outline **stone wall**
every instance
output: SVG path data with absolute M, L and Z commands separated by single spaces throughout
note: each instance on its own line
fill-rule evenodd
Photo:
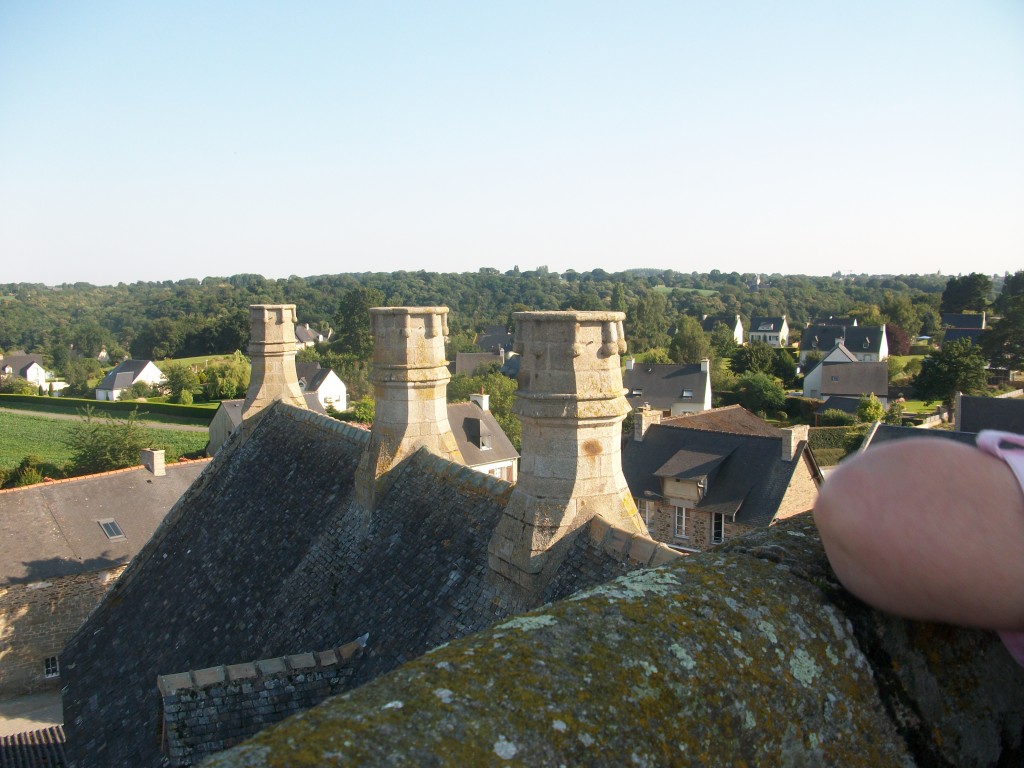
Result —
M 172 767 L 193 765 L 213 753 L 229 747 L 255 734 L 267 726 L 313 706 L 346 688 L 352 675 L 353 661 L 361 656 L 365 637 L 338 648 L 316 653 L 307 653 L 160 676 L 157 680 L 161 698 L 161 746 Z
M 818 490 L 810 464 L 805 452 L 795 469 L 789 485 L 774 520 L 779 520 L 787 518 L 813 508 L 817 500 Z
M 708 550 L 712 545 L 712 514 L 701 510 L 687 509 L 686 538 L 675 536 L 675 505 L 649 501 L 647 526 L 651 536 L 655 540 L 669 545 L 701 551 Z M 727 541 L 747 533 L 755 528 L 751 526 L 733 522 L 727 517 L 724 522 L 724 540 Z M 793 511 L 805 511 L 813 505 L 813 496 L 802 509 Z
M 59 656 L 68 640 L 81 625 L 117 579 L 125 566 L 21 584 L 0 586 L 0 695 L 17 694 L 59 687 L 59 678 L 44 677 L 44 659 Z

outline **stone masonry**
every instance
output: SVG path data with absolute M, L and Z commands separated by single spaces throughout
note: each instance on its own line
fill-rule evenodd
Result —
M 188 766 L 198 763 L 213 753 L 229 747 L 255 734 L 267 726 L 313 706 L 347 688 L 356 661 L 361 655 L 367 639 L 362 637 L 343 646 L 320 652 L 296 654 L 250 662 L 226 665 L 160 676 L 156 682 L 161 698 L 161 745 L 171 766 Z
M 360 461 L 356 479 L 357 492 L 356 500 L 366 512 L 375 509 L 390 469 L 422 447 L 439 456 L 458 463 L 464 463 L 448 421 L 446 387 L 450 378 L 445 359 L 445 340 L 448 336 L 447 307 L 388 307 L 370 309 L 371 330 L 374 340 L 373 366 L 371 376 L 375 397 L 375 413 L 369 444 Z
M 299 408 L 306 408 L 306 403 L 299 385 L 294 362 L 296 347 L 295 330 L 296 312 L 294 304 L 276 305 L 250 305 L 250 338 L 249 351 L 252 361 L 251 377 L 242 412 L 243 428 L 248 435 L 256 421 L 255 417 L 275 401 L 281 401 Z
M 624 397 L 619 357 L 627 348 L 622 328 L 623 312 L 516 312 L 515 351 L 523 357 L 518 377 L 519 388 L 514 411 L 522 421 L 522 457 L 520 477 L 489 546 L 489 564 L 494 573 L 529 592 L 536 590 L 559 564 L 569 539 L 579 528 L 597 516 L 622 529 L 646 536 L 648 532 L 636 509 L 621 469 L 621 423 L 630 409 Z

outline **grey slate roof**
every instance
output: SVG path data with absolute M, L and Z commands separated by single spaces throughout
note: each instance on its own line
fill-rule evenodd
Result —
M 852 326 L 845 329 L 845 338 L 844 343 L 848 350 L 856 354 L 880 354 L 882 341 L 885 333 L 885 326 Z
M 108 372 L 97 387 L 97 389 L 110 390 L 128 389 L 132 385 L 150 361 L 129 359 L 124 361 Z
M 888 397 L 888 366 L 886 362 L 822 362 L 821 383 L 820 391 L 823 398 L 832 395 L 838 395 L 854 397 L 872 393 L 880 398 Z
M 976 434 L 949 430 L 922 429 L 918 428 L 890 425 L 878 422 L 873 427 L 866 435 L 859 450 L 863 452 L 875 444 L 897 440 L 912 439 L 945 439 L 969 445 L 975 445 Z
M 816 414 L 822 414 L 828 410 L 838 410 L 850 414 L 856 414 L 858 408 L 860 403 L 860 397 L 854 397 L 838 395 L 834 395 L 828 397 L 815 411 Z
M 985 313 L 942 313 L 941 318 L 941 325 L 956 329 L 972 329 L 981 330 L 986 327 L 986 317 Z
M 0 737 L 0 768 L 64 768 L 67 764 L 64 748 L 65 736 L 62 726 L 58 725 L 46 728 Z
M 458 352 L 452 372 L 458 374 L 472 376 L 478 367 L 482 365 L 498 364 L 499 365 L 503 363 L 501 356 L 490 352 Z
M 447 409 L 448 420 L 465 463 L 472 467 L 495 462 L 519 458 L 518 453 L 490 411 L 484 411 L 473 402 L 449 403 Z M 482 448 L 482 438 L 486 438 L 485 442 L 490 448 Z
M 356 514 L 351 504 L 355 470 L 369 435 L 325 416 L 280 404 L 273 405 L 246 441 L 229 440 L 79 632 L 69 642 L 62 657 L 68 756 L 82 767 L 96 764 L 154 766 L 162 760 L 154 735 L 159 715 L 155 679 L 161 674 L 314 651 L 369 633 L 365 658 L 353 673 L 353 685 L 361 684 L 438 645 L 491 625 L 500 618 L 540 605 L 622 573 L 627 567 L 606 551 L 588 547 L 584 534 L 577 537 L 547 589 L 531 604 L 522 603 L 490 580 L 486 549 L 513 486 L 421 450 L 395 470 L 371 519 Z
M 34 354 L 11 354 L 0 358 L 0 370 L 4 370 L 9 367 L 14 375 L 25 378 L 26 369 L 35 363 L 44 368 L 42 355 Z
M 497 353 L 499 349 L 503 349 L 507 352 L 511 350 L 512 344 L 512 335 L 505 326 L 497 325 L 499 326 L 489 326 L 477 335 L 476 340 L 476 344 L 481 350 L 492 353 Z
M 230 421 L 232 429 L 236 429 L 242 422 L 242 411 L 244 404 L 244 399 L 223 400 L 218 408 L 218 412 L 222 411 L 226 414 Z M 303 397 L 306 403 L 307 408 L 321 414 L 326 414 L 326 412 L 316 395 L 315 391 L 308 391 L 303 393 Z
M 700 364 L 676 365 L 636 364 L 634 368 L 623 373 L 623 384 L 626 390 L 627 400 L 634 408 L 648 402 L 655 410 L 670 410 L 673 404 L 679 402 L 703 402 L 709 373 L 701 370 Z M 690 397 L 683 397 L 684 389 L 693 392 Z
M 177 500 L 208 465 L 207 459 L 166 465 L 166 476 L 158 477 L 141 467 L 0 491 L 0 585 L 30 582 L 112 567 L 126 563 L 142 548 Z M 126 536 L 123 540 L 109 540 L 96 520 L 114 518 Z
M 782 460 L 782 437 L 730 434 L 687 429 L 663 424 L 650 426 L 643 441 L 629 440 L 623 448 L 623 471 L 631 492 L 635 499 L 662 492 L 658 476 L 672 476 L 682 478 L 709 477 L 708 492 L 695 509 L 725 514 L 739 523 L 754 526 L 769 525 L 776 513 L 798 463 L 802 461 L 806 443 L 801 443 L 793 461 Z
M 738 316 L 734 314 L 732 315 L 725 315 L 707 316 L 701 320 L 701 328 L 706 332 L 711 332 L 719 324 L 725 324 L 731 331 L 735 329 L 739 320 Z
M 298 360 L 295 364 L 297 377 L 301 380 L 305 379 L 306 383 L 304 390 L 305 393 L 314 393 L 318 391 L 320 386 L 326 378 L 331 372 L 331 368 L 322 368 L 319 363 L 313 362 L 299 362 Z
M 751 318 L 750 326 L 748 331 L 753 332 L 781 332 L 782 326 L 785 319 L 783 316 L 757 316 Z
M 966 339 L 975 345 L 979 343 L 981 335 L 984 331 L 980 329 L 958 328 L 950 328 L 945 333 L 943 337 L 943 345 L 957 341 L 962 339 Z
M 827 326 L 812 326 L 804 329 L 802 333 L 799 348 L 800 352 L 809 351 L 819 351 L 824 354 L 831 350 L 845 338 L 847 328 L 837 325 L 829 325 Z
M 855 326 L 858 320 L 849 316 L 831 316 L 826 316 L 816 317 L 811 321 L 810 326 Z
M 662 419 L 661 424 L 691 429 L 742 434 L 756 434 L 768 436 L 779 436 L 782 431 L 739 405 L 732 405 L 701 412 L 683 414 Z
M 1024 398 L 1004 398 L 973 396 L 962 396 L 959 401 L 957 419 L 959 429 L 965 432 L 977 433 L 987 429 L 992 429 L 1024 434 Z

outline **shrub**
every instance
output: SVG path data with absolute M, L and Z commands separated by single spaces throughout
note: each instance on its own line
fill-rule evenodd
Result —
M 819 419 L 820 426 L 833 427 L 851 426 L 857 423 L 857 418 L 853 415 L 837 409 L 828 409 L 820 414 Z

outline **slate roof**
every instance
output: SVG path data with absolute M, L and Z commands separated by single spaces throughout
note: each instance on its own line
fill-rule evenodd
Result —
M 476 339 L 476 345 L 482 350 L 492 353 L 497 353 L 498 349 L 503 349 L 507 352 L 511 350 L 512 344 L 512 335 L 505 326 L 498 325 L 485 328 L 482 332 L 478 333 Z
M 230 421 L 232 429 L 236 429 L 242 422 L 242 411 L 244 404 L 244 399 L 223 400 L 218 408 L 218 412 L 224 411 Z M 326 415 L 326 411 L 313 391 L 307 391 L 302 394 L 308 409 Z
M 815 411 L 816 414 L 822 414 L 828 410 L 838 410 L 850 414 L 856 414 L 860 401 L 860 397 L 834 395 L 828 397 Z
M 837 325 L 828 326 L 812 326 L 803 330 L 801 337 L 799 348 L 801 352 L 816 350 L 825 353 L 836 347 L 845 337 L 847 329 Z
M 626 396 L 629 403 L 634 408 L 646 403 L 656 410 L 670 410 L 674 403 L 685 402 L 703 402 L 709 373 L 701 370 L 700 364 L 676 365 L 638 364 L 632 369 L 623 372 L 623 385 L 627 388 Z M 684 389 L 692 392 L 692 396 L 684 397 Z
M 449 403 L 447 409 L 448 420 L 465 463 L 472 467 L 490 463 L 520 458 L 518 453 L 490 411 L 485 411 L 473 402 Z M 481 447 L 481 436 L 486 436 L 489 448 L 485 449 Z
M 841 327 L 854 326 L 857 324 L 857 320 L 849 316 L 830 316 L 824 317 L 818 317 L 813 319 L 809 325 L 812 326 L 843 326 Z
M 68 646 L 62 657 L 68 756 L 82 766 L 95 764 L 94 755 L 111 765 L 156 766 L 162 758 L 154 735 L 159 719 L 156 679 L 161 674 L 314 651 L 369 633 L 365 657 L 352 676 L 357 686 L 443 643 L 624 572 L 627 567 L 606 550 L 596 551 L 578 536 L 544 593 L 526 605 L 491 580 L 486 550 L 513 486 L 420 450 L 394 470 L 371 519 L 356 513 L 351 502 L 356 467 L 370 435 L 318 414 L 278 403 L 260 420 L 247 441 L 228 441 Z
M 294 331 L 297 342 L 304 345 L 309 345 L 317 343 L 323 339 L 324 335 L 318 331 L 308 328 L 307 324 L 296 323 Z
M 846 327 L 845 332 L 845 338 L 844 343 L 848 350 L 856 354 L 880 354 L 882 341 L 885 333 L 885 325 L 881 326 L 866 326 Z
M 785 321 L 785 317 L 781 316 L 759 316 L 751 318 L 750 326 L 748 330 L 751 332 L 780 332 Z
M 943 345 L 962 339 L 968 339 L 974 346 L 979 343 L 981 335 L 984 331 L 981 329 L 957 328 L 950 328 L 945 333 L 943 337 Z
M 65 736 L 62 726 L 56 725 L 47 728 L 0 737 L 0 768 L 64 768 L 67 764 L 64 748 Z
M 929 438 L 951 440 L 969 445 L 975 445 L 976 434 L 950 430 L 924 429 L 909 427 L 890 425 L 878 421 L 866 435 L 859 450 L 861 452 L 876 444 L 895 440 Z
M 822 362 L 820 393 L 823 398 L 832 395 L 857 396 L 873 393 L 880 398 L 888 397 L 888 364 L 884 362 Z
M 841 356 L 846 358 L 846 362 L 855 363 L 860 362 L 853 353 L 851 353 L 841 341 L 830 351 L 825 353 L 825 356 L 833 355 L 837 353 Z M 823 364 L 825 360 L 816 360 L 804 373 L 805 377 L 813 371 L 819 366 Z M 842 364 L 843 360 L 831 360 L 829 364 Z
M 208 459 L 166 465 L 166 476 L 156 477 L 143 466 L 0 491 L 0 585 L 25 583 L 117 566 L 128 562 L 145 544 L 177 500 L 207 466 Z M 115 519 L 125 535 L 124 539 L 109 540 L 96 520 Z
M 672 476 L 682 478 L 709 477 L 708 492 L 695 508 L 699 510 L 725 514 L 739 523 L 754 526 L 766 526 L 773 520 L 798 463 L 803 460 L 806 443 L 801 443 L 794 459 L 789 461 L 782 460 L 782 438 L 761 435 L 741 435 L 686 429 L 668 424 L 658 424 L 650 426 L 642 441 L 629 440 L 623 448 L 623 472 L 634 498 L 644 498 L 647 492 L 660 495 L 662 490 L 659 477 Z
M 956 329 L 970 329 L 981 330 L 986 327 L 986 313 L 941 313 L 941 325 Z
M 740 434 L 754 434 L 768 436 L 781 436 L 781 430 L 769 424 L 740 405 L 732 405 L 712 409 L 707 411 L 684 414 L 662 419 L 661 424 L 689 429 Z
M 131 387 L 150 361 L 129 359 L 124 361 L 108 372 L 97 387 L 97 389 L 110 390 L 119 390 Z
M 962 396 L 959 401 L 957 417 L 958 429 L 965 432 L 976 433 L 986 429 L 992 429 L 1024 434 L 1024 398 L 1005 398 L 974 396 Z

